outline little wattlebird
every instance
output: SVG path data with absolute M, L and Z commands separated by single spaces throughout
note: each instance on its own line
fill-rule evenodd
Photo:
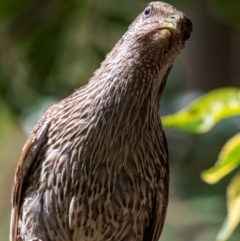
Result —
M 77 90 L 73 94 L 48 108 L 32 132 L 24 147 L 17 166 L 12 193 L 12 208 L 10 237 L 11 241 L 157 241 L 161 233 L 165 218 L 168 200 L 169 178 L 167 145 L 159 115 L 160 100 L 166 80 L 175 59 L 190 36 L 192 29 L 192 23 L 184 14 L 168 4 L 160 2 L 152 2 L 147 7 L 135 20 L 95 73 L 87 85 Z

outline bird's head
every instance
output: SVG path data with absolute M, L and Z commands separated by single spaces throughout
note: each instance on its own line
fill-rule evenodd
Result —
M 167 61 L 171 65 L 173 60 L 177 57 L 181 50 L 184 46 L 186 41 L 190 38 L 190 35 L 192 31 L 192 23 L 190 19 L 186 17 L 183 13 L 179 11 L 171 5 L 161 2 L 151 2 L 129 27 L 128 30 L 121 40 L 121 45 L 125 48 L 126 52 L 131 52 L 138 53 L 140 58 L 143 60 L 149 61 L 156 64 L 160 61 L 163 66 Z
M 192 31 L 192 21 L 171 5 L 161 2 L 151 2 L 142 12 L 129 27 L 127 31 L 107 56 L 100 69 L 96 71 L 94 80 L 99 84 L 102 79 L 104 86 L 110 86 L 105 84 L 106 80 L 116 88 L 117 85 L 127 86 L 135 86 L 139 89 L 141 88 L 146 89 L 146 85 L 150 85 L 160 93 L 161 93 L 166 81 L 167 76 L 175 59 L 183 48 L 186 42 L 189 38 Z M 144 91 L 139 91 L 139 93 L 144 93 Z

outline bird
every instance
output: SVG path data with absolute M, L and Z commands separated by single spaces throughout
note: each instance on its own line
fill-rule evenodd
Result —
M 12 204 L 10 227 L 10 241 L 151 241 L 157 241 L 161 234 L 165 220 L 168 203 L 169 187 L 169 170 L 167 142 L 161 122 L 159 112 L 160 102 L 167 78 L 175 60 L 190 37 L 193 27 L 191 20 L 175 7 L 163 2 L 151 2 L 137 17 L 91 77 L 87 84 L 74 91 L 71 95 L 49 107 L 45 112 L 31 133 L 21 153 L 16 169 L 13 183 L 11 200 Z

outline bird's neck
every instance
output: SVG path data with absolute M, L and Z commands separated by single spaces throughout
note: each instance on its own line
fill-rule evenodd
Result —
M 102 161 L 112 175 L 116 176 L 122 168 L 127 166 L 127 155 L 141 149 L 144 153 L 146 145 L 154 146 L 161 149 L 162 137 L 162 129 L 159 116 L 159 109 L 161 93 L 161 87 L 166 78 L 168 71 L 162 71 L 155 76 L 146 74 L 146 69 L 136 65 L 129 67 L 130 63 L 125 62 L 125 65 L 119 65 L 114 69 L 115 64 L 105 62 L 95 74 L 88 84 L 83 89 L 79 89 L 73 97 L 76 101 L 80 101 L 79 106 L 81 106 L 80 112 L 82 122 L 81 127 L 81 132 L 86 133 L 84 137 L 85 146 L 85 150 L 82 158 L 88 159 L 90 154 L 92 162 L 88 164 L 97 169 L 99 164 L 98 159 L 103 159 Z M 99 154 L 100 149 L 104 155 Z M 151 68 L 151 73 L 155 72 Z
M 112 116 L 117 116 L 119 122 L 123 123 L 127 123 L 134 126 L 137 122 L 142 125 L 150 120 L 154 120 L 159 119 L 159 113 L 158 115 L 162 90 L 165 84 L 166 78 L 170 70 L 169 66 L 154 66 L 150 64 L 150 61 L 138 61 L 138 56 L 130 56 L 126 59 L 121 61 L 120 59 L 109 56 L 102 64 L 100 69 L 96 71 L 93 77 L 88 84 L 89 98 L 97 104 L 96 109 L 100 112 L 95 114 L 102 114 L 106 113 L 109 118 Z

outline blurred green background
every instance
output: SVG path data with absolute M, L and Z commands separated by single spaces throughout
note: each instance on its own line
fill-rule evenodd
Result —
M 0 234 L 1 240 L 8 240 L 8 236 L 10 213 L 10 193 L 15 167 L 22 148 L 31 130 L 45 109 L 54 102 L 68 95 L 87 82 L 91 75 L 137 15 L 144 9 L 148 2 L 143 0 L 52 0 L 0 0 Z M 167 2 L 177 7 L 192 19 L 194 26 L 194 31 L 184 50 L 178 58 L 170 75 L 161 106 L 161 115 L 172 113 L 183 107 L 200 95 L 210 90 L 225 86 L 240 86 L 240 0 L 172 0 Z M 200 172 L 212 166 L 215 162 L 222 146 L 229 138 L 240 130 L 239 116 L 221 122 L 208 133 L 200 135 L 182 133 L 166 130 L 170 154 L 171 183 L 170 190 L 170 202 L 166 222 L 161 241 L 213 241 L 226 215 L 225 194 L 231 175 L 212 187 L 203 182 L 200 178 Z M 229 241 L 239 241 L 240 227 L 232 235 Z

